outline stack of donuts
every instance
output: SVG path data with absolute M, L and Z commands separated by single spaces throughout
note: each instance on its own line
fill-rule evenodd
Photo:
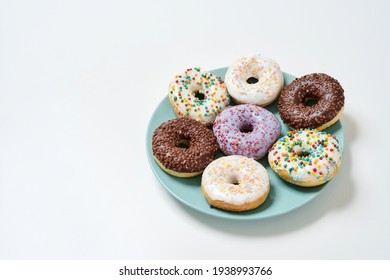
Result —
M 295 80 L 285 86 L 283 74 L 279 65 L 272 59 L 259 55 L 247 57 L 242 57 L 229 66 L 224 80 L 198 68 L 190 68 L 174 77 L 169 86 L 168 97 L 177 118 L 164 122 L 154 131 L 152 141 L 152 150 L 155 161 L 168 174 L 179 177 L 192 177 L 202 174 L 200 187 L 206 199 L 212 206 L 229 211 L 246 211 L 259 207 L 266 199 L 270 189 L 270 182 L 268 171 L 258 160 L 268 156 L 268 162 L 273 171 L 283 179 L 293 184 L 304 187 L 313 187 L 321 185 L 330 180 L 336 175 L 341 165 L 342 149 L 336 137 L 324 131 L 339 119 L 344 107 L 344 91 L 338 81 L 326 74 L 320 73 L 309 74 Z M 282 124 L 276 116 L 265 107 L 277 101 L 281 121 L 292 130 L 281 136 Z M 216 159 L 217 150 L 221 151 L 225 155 Z

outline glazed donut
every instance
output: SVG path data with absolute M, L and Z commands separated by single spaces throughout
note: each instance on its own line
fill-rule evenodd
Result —
M 215 154 L 218 149 L 218 145 L 212 131 L 202 124 L 189 118 L 184 118 L 175 119 L 162 123 L 154 132 L 152 138 L 152 146 L 153 156 L 158 165 L 166 172 L 177 177 L 192 177 L 201 174 L 206 167 L 214 158 Z
M 217 77 L 210 73 L 203 71 L 199 68 L 191 68 L 186 70 L 183 74 L 177 75 L 171 82 L 169 86 L 169 100 L 174 110 L 178 117 L 186 116 L 201 122 L 202 124 L 210 125 L 214 122 L 216 115 L 222 111 L 229 103 L 230 98 L 229 98 L 225 84 L 220 77 Z
M 270 183 L 268 174 L 265 168 L 258 162 L 252 159 L 242 156 L 226 156 L 217 159 L 207 166 L 202 176 L 201 186 L 203 194 L 211 205 L 218 208 L 231 211 L 244 211 L 256 208 L 266 200 L 270 187 Z
M 288 132 L 287 135 L 278 140 L 269 151 L 268 160 L 271 167 L 281 178 L 296 185 L 307 187 L 313 187 L 323 184 L 333 178 L 337 173 L 341 164 L 342 156 L 342 149 L 336 137 L 326 133 L 315 130 L 305 129 L 306 130 L 292 131 Z
M 344 90 L 336 79 L 322 73 L 314 73 L 302 77 L 295 80 L 284 88 L 279 99 L 278 107 L 280 115 L 284 123 L 292 129 L 311 128 L 316 128 L 321 131 L 333 124 L 340 118 L 344 107 Z M 310 99 L 313 104 L 313 98 L 315 104 L 311 106 L 307 104 Z
M 225 82 L 229 93 L 234 101 L 238 104 L 253 104 L 261 106 L 265 106 L 273 102 L 279 95 L 284 85 L 284 79 L 283 74 L 278 64 L 274 60 L 258 55 L 254 55 L 249 57 L 243 57 L 236 61 L 229 67 L 225 76 Z
M 256 159 L 262 158 L 268 151 L 268 150 L 279 137 L 281 130 L 281 125 L 277 118 L 270 112 L 263 108 L 250 104 L 229 107 L 216 117 L 213 127 L 214 135 L 216 136 L 220 149 L 227 155 L 241 155 Z

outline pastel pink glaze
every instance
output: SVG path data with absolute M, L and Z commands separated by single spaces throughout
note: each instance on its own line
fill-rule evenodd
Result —
M 224 110 L 217 116 L 213 126 L 213 131 L 219 144 L 221 150 L 227 155 L 241 155 L 255 159 L 259 159 L 266 155 L 269 149 L 275 141 L 279 138 L 281 131 L 281 125 L 279 121 L 272 113 L 265 109 L 252 104 L 245 104 L 229 107 Z M 252 129 L 252 132 L 241 132 L 247 129 Z

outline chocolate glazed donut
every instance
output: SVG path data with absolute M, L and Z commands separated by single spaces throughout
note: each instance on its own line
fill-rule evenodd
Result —
M 295 80 L 284 88 L 280 96 L 278 106 L 280 115 L 285 124 L 293 129 L 310 128 L 316 128 L 322 130 L 330 126 L 338 120 L 342 113 L 344 105 L 344 90 L 336 79 L 322 73 L 314 73 L 302 77 Z
M 192 119 L 186 117 L 182 117 L 165 122 L 158 127 L 154 132 L 152 138 L 152 149 L 154 158 L 158 164 L 165 172 L 178 177 L 192 177 L 201 174 L 208 164 L 213 160 L 218 148 L 218 143 L 212 131 L 201 123 Z

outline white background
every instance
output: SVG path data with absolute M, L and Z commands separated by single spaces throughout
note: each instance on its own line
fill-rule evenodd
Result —
M 390 5 L 388 1 L 255 1 L 192 1 L 34 1 L 0 1 L 0 259 L 390 259 L 390 185 L 386 176 L 389 172 L 389 91 L 388 82 L 390 38 Z M 272 219 L 248 222 L 234 222 L 207 216 L 190 209 L 178 202 L 158 183 L 147 162 L 145 142 L 146 128 L 154 109 L 166 95 L 168 85 L 173 76 L 189 67 L 200 66 L 208 70 L 227 66 L 238 57 L 258 53 L 274 58 L 281 66 L 283 71 L 299 76 L 314 72 L 325 72 L 338 79 L 345 89 L 346 101 L 345 111 L 341 119 L 345 135 L 345 157 L 340 173 L 322 194 L 306 206 L 288 214 Z

